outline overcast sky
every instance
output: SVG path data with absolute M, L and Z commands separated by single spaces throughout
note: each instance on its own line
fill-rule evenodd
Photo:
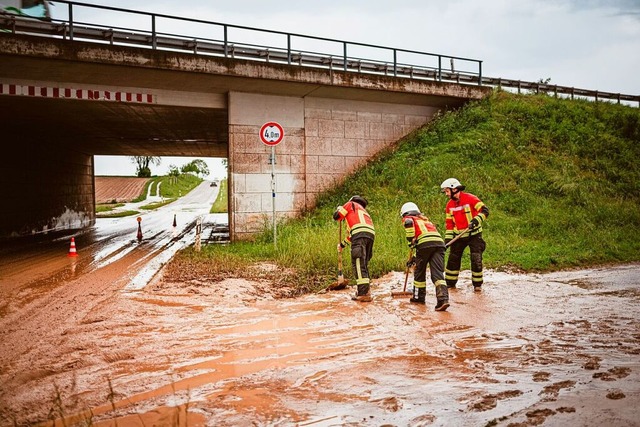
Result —
M 288 0 L 235 0 L 231 1 L 159 0 L 80 0 L 85 3 L 97 4 L 224 23 L 439 54 L 483 60 L 483 76 L 529 81 L 550 80 L 551 84 L 635 95 L 640 95 L 640 0 L 407 0 L 399 2 L 372 0 L 324 0 L 320 1 Z M 122 173 L 111 163 L 104 168 L 96 161 L 96 174 L 133 174 L 134 165 L 124 158 Z M 59 4 L 52 9 L 54 18 L 67 8 Z M 151 170 L 162 175 L 171 163 L 163 161 L 159 170 Z M 197 30 L 185 24 L 184 34 Z M 187 163 L 189 159 L 177 159 L 176 165 Z M 213 173 L 225 174 L 222 170 Z

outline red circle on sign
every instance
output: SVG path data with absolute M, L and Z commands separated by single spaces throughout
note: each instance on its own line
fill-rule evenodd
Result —
M 284 131 L 281 125 L 276 122 L 267 122 L 261 127 L 260 132 L 260 138 L 263 143 L 269 146 L 274 146 L 281 142 L 284 136 Z

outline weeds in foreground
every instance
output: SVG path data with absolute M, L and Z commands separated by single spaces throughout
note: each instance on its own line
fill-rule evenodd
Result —
M 107 378 L 108 392 L 106 398 L 108 410 L 97 408 L 103 416 L 98 421 L 93 409 L 88 408 L 77 410 L 81 405 L 78 396 L 76 377 L 74 372 L 73 380 L 69 390 L 68 397 L 63 396 L 63 391 L 55 382 L 53 386 L 53 395 L 51 399 L 51 405 L 46 416 L 47 421 L 43 423 L 36 420 L 27 421 L 28 425 L 42 425 L 54 427 L 74 427 L 78 426 L 87 427 L 92 426 L 99 422 L 110 421 L 111 425 L 117 427 L 120 421 L 126 424 L 131 424 L 131 418 L 135 418 L 134 423 L 142 426 L 155 425 L 159 421 L 163 426 L 176 427 L 189 427 L 189 412 L 192 401 L 191 390 L 188 386 L 183 397 L 179 391 L 173 373 L 171 373 L 170 387 L 172 400 L 181 403 L 173 405 L 166 414 L 166 418 L 157 419 L 158 410 L 136 412 L 132 415 L 128 415 L 136 405 L 137 400 L 133 401 L 129 398 L 119 399 L 112 382 L 110 378 Z M 22 425 L 26 421 L 19 418 L 17 413 L 11 411 L 7 408 L 2 408 L 2 414 L 6 419 L 10 418 L 14 426 Z M 106 417 L 110 411 L 112 417 Z

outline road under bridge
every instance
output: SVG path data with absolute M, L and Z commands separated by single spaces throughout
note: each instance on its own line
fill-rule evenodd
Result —
M 313 206 L 318 196 L 380 151 L 430 120 L 440 110 L 459 107 L 470 100 L 484 97 L 492 88 L 473 85 L 401 78 L 387 75 L 357 74 L 335 70 L 194 54 L 6 33 L 0 33 L 0 109 L 4 122 L 0 176 L 8 195 L 0 216 L 0 237 L 20 236 L 63 228 L 83 228 L 94 222 L 95 214 L 93 155 L 228 157 L 230 231 L 232 240 L 247 238 L 261 229 L 272 210 L 270 149 L 259 140 L 259 129 L 265 122 L 276 121 L 283 126 L 286 136 L 278 146 L 275 170 L 277 218 L 291 217 Z

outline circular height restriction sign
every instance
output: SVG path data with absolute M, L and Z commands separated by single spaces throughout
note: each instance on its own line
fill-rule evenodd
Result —
M 267 122 L 261 127 L 260 132 L 260 138 L 262 142 L 266 145 L 270 146 L 274 146 L 281 142 L 284 136 L 284 131 L 281 125 L 276 122 Z

